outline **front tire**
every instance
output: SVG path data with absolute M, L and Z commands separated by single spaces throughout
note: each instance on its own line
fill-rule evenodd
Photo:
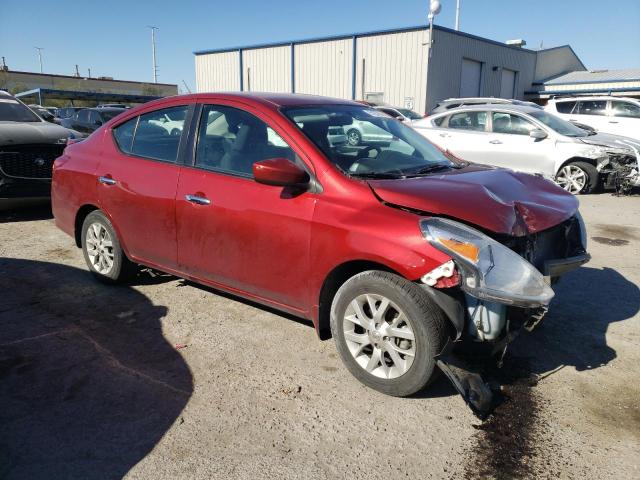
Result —
M 591 193 L 597 188 L 599 181 L 599 175 L 597 169 L 592 165 L 585 162 L 576 161 L 567 164 L 561 168 L 556 176 L 556 183 L 565 190 L 575 195 L 580 194 L 587 194 Z
M 97 279 L 105 283 L 121 283 L 128 279 L 135 270 L 135 266 L 129 261 L 121 247 L 118 237 L 110 221 L 102 211 L 96 209 L 86 217 L 83 223 L 81 237 L 83 254 L 90 271 Z
M 356 275 L 343 284 L 334 297 L 331 312 L 331 328 L 338 352 L 347 369 L 360 381 L 371 388 L 392 396 L 408 396 L 422 390 L 435 378 L 436 370 L 435 356 L 441 351 L 447 340 L 446 320 L 443 313 L 422 290 L 419 286 L 395 274 L 381 271 L 367 271 Z

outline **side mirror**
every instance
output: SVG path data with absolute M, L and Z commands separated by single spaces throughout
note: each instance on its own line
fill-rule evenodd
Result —
M 254 163 L 252 168 L 255 181 L 262 184 L 277 186 L 301 186 L 309 183 L 309 177 L 306 171 L 291 161 L 285 158 L 273 158 Z
M 543 130 L 537 128 L 530 131 L 529 134 L 530 137 L 537 140 L 541 140 L 548 137 L 547 133 Z

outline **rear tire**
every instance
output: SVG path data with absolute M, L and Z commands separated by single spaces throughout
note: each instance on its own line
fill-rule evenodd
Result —
M 391 396 L 408 396 L 422 390 L 436 377 L 437 371 L 434 357 L 440 353 L 446 342 L 448 333 L 446 319 L 443 313 L 419 286 L 395 274 L 381 271 L 367 271 L 356 275 L 343 284 L 335 295 L 331 310 L 331 328 L 338 352 L 343 362 L 352 375 L 369 387 Z
M 116 233 L 110 221 L 102 211 L 94 210 L 86 217 L 83 223 L 81 237 L 82 248 L 85 260 L 91 272 L 99 281 L 111 284 L 123 282 L 130 278 L 137 268 L 126 256 L 122 249 Z
M 347 131 L 347 140 L 349 145 L 352 146 L 358 146 L 362 141 L 362 136 L 358 130 L 356 129 L 351 129 Z
M 592 165 L 588 163 L 579 161 L 575 161 L 567 164 L 561 168 L 556 176 L 556 183 L 570 193 L 575 195 L 580 194 L 588 194 L 593 192 L 597 189 L 599 182 L 599 175 L 597 169 Z

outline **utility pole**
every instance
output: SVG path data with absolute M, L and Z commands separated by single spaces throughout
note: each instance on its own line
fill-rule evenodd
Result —
M 153 82 L 157 84 L 157 70 L 156 51 L 155 32 L 159 28 L 155 26 L 149 26 L 147 27 L 151 29 L 152 35 L 152 49 L 153 71 Z
M 91 78 L 91 70 L 92 69 L 88 68 L 88 78 Z
M 456 5 L 456 11 L 455 26 L 455 30 L 458 31 L 459 30 L 460 14 L 460 6 L 461 0 L 457 0 Z
M 80 77 L 78 65 L 77 63 L 75 66 L 75 75 L 76 77 Z
M 43 66 L 42 55 L 41 51 L 45 48 L 41 47 L 34 47 L 38 52 L 39 61 L 40 69 L 40 73 L 43 73 Z

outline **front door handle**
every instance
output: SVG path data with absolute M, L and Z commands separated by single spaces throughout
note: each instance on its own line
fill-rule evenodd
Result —
M 195 195 L 185 195 L 185 199 L 190 202 L 195 204 L 202 205 L 210 205 L 211 201 L 207 198 Z
M 98 179 L 99 182 L 106 185 L 115 185 L 117 181 L 112 178 L 104 176 L 100 176 Z
M 504 143 L 499 140 L 495 139 L 494 140 L 490 140 L 489 143 L 494 144 L 500 144 Z

